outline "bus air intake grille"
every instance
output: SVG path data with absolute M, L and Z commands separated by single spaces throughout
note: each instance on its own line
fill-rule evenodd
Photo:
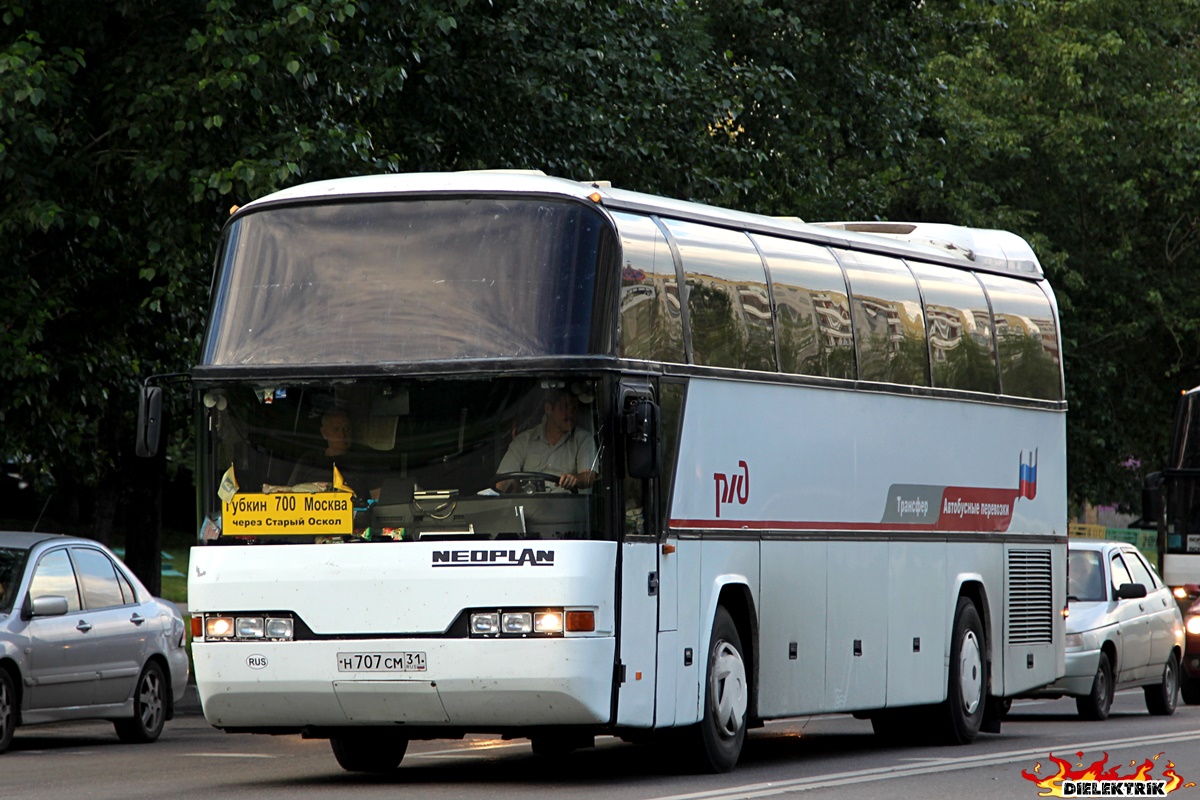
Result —
M 1050 644 L 1053 639 L 1052 560 L 1050 550 L 1011 549 L 1008 554 L 1008 584 L 1006 616 L 1007 643 L 1011 645 Z

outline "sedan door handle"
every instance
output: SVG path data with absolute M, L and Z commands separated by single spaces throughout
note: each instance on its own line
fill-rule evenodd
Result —
M 80 620 L 76 627 L 76 629 L 83 633 L 87 633 L 91 630 L 93 626 L 85 620 Z
M 136 625 L 140 625 L 145 622 L 145 618 L 134 612 L 130 619 L 131 622 Z

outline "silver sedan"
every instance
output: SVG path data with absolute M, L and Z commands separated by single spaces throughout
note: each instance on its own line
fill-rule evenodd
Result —
M 1143 686 L 1147 708 L 1151 714 L 1172 715 L 1177 705 L 1184 634 L 1182 618 L 1176 603 L 1157 573 L 1134 546 L 1117 541 L 1073 539 L 1069 542 L 1068 617 L 1066 622 L 1065 673 L 1056 683 L 1026 696 L 1048 697 L 1075 696 L 1079 714 L 1085 719 L 1104 720 L 1108 715 L 1115 691 L 1129 687 Z
M 126 742 L 156 741 L 186 689 L 189 671 L 183 618 L 173 604 L 154 597 L 110 550 L 89 539 L 41 533 L 0 532 L 0 753 L 9 748 L 16 726 L 79 719 L 112 719 L 119 739 Z

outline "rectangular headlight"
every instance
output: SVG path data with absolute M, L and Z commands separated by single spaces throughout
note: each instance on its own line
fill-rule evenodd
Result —
M 494 635 L 499 633 L 500 629 L 500 613 L 476 613 L 471 615 L 471 633 L 479 635 Z
M 504 634 L 519 634 L 532 632 L 533 628 L 532 614 L 529 612 L 510 612 L 502 614 L 501 623 L 501 629 Z
M 236 636 L 239 638 L 263 638 L 265 629 L 264 620 L 262 617 L 238 617 L 236 620 Z
M 213 639 L 232 638 L 234 635 L 234 619 L 231 617 L 208 617 L 204 619 L 205 625 L 204 634 L 206 639 Z
M 266 637 L 273 639 L 286 639 L 290 640 L 294 638 L 294 624 L 292 618 L 266 618 Z
M 1064 644 L 1066 650 L 1073 650 L 1082 649 L 1084 645 L 1084 638 L 1082 634 L 1074 633 L 1066 634 Z
M 563 633 L 563 616 L 560 612 L 554 611 L 545 611 L 533 613 L 533 628 L 536 633 Z

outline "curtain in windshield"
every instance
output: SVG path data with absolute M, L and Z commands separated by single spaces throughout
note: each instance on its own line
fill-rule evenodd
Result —
M 404 362 L 446 359 L 582 354 L 588 351 L 597 257 L 608 230 L 601 214 L 584 204 L 555 200 L 520 198 L 463 198 L 455 199 L 360 202 L 267 208 L 236 221 L 228 235 L 203 357 L 203 364 L 260 365 Z

